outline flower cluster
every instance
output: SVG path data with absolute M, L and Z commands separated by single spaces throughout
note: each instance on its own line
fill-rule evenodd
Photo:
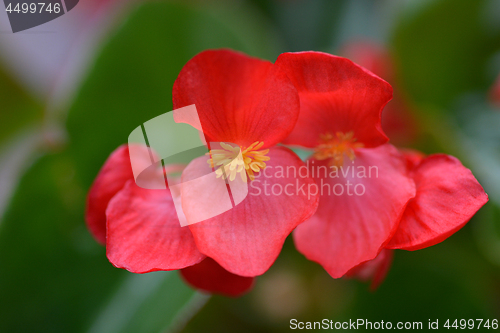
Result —
M 249 195 L 232 209 L 202 222 L 180 227 L 171 192 L 139 188 L 134 182 L 127 146 L 119 147 L 109 158 L 99 173 L 88 195 L 86 219 L 88 227 L 97 240 L 106 245 L 107 257 L 114 266 L 138 273 L 160 270 L 179 270 L 188 283 L 201 290 L 237 296 L 251 289 L 255 277 L 265 273 L 277 258 L 287 236 L 292 233 L 297 250 L 322 266 L 334 278 L 357 275 L 372 279 L 379 284 L 389 267 L 393 249 L 417 250 L 441 242 L 462 227 L 488 199 L 485 193 L 470 171 L 455 158 L 441 154 L 428 156 L 412 151 L 402 151 L 389 144 L 381 126 L 382 109 L 392 97 L 392 87 L 382 79 L 345 58 L 317 52 L 284 53 L 273 63 L 228 50 L 210 50 L 198 54 L 185 65 L 174 84 L 173 93 L 174 109 L 196 104 L 206 143 L 221 142 L 220 147 L 192 161 L 182 170 L 182 179 L 192 179 L 205 172 L 215 170 L 219 177 L 248 179 Z M 363 185 L 363 195 L 304 193 L 292 188 L 310 188 L 319 184 L 335 186 L 347 182 Z M 376 177 L 355 177 L 354 173 L 339 173 L 334 177 L 319 173 L 282 172 L 313 167 L 332 168 L 377 168 Z M 198 209 L 192 196 L 182 196 L 182 207 L 187 218 Z M 301 147 L 312 152 L 306 163 L 284 145 Z M 264 185 L 288 190 L 265 195 Z M 237 162 L 232 157 L 240 152 L 243 158 Z M 282 170 L 279 175 L 271 170 Z

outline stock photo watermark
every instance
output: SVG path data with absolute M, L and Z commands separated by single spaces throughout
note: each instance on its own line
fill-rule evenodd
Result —
M 339 196 L 345 195 L 350 196 L 363 196 L 366 192 L 366 185 L 360 181 L 364 179 L 379 177 L 379 170 L 377 166 L 361 166 L 349 165 L 335 166 L 337 165 L 327 166 L 323 165 L 319 166 L 314 166 L 314 160 L 307 160 L 305 165 L 299 167 L 291 166 L 267 166 L 263 171 L 256 175 L 254 181 L 250 182 L 250 188 L 255 190 L 248 194 L 257 196 L 261 195 L 272 196 L 286 195 L 287 196 L 302 195 L 307 196 L 309 200 L 316 195 Z M 269 178 L 278 179 L 290 178 L 295 179 L 295 183 L 289 183 L 285 185 L 278 183 L 270 184 Z M 316 178 L 316 183 L 308 184 L 299 184 L 299 178 L 310 178 Z M 340 181 L 344 181 L 331 184 L 335 181 Z
M 195 105 L 190 105 L 158 116 L 137 127 L 129 136 L 129 154 L 135 181 L 139 187 L 155 190 L 168 190 L 172 197 L 180 225 L 185 226 L 204 221 L 233 209 L 249 196 L 277 197 L 282 196 L 301 196 L 311 200 L 319 196 L 363 196 L 367 192 L 366 183 L 379 177 L 379 168 L 375 166 L 356 165 L 353 158 L 337 159 L 330 163 L 323 161 L 316 163 L 314 159 L 295 165 L 277 165 L 270 162 L 269 149 L 265 149 L 264 142 L 257 141 L 245 147 L 229 142 L 206 142 L 202 126 Z M 192 162 L 199 163 L 204 168 L 197 168 L 196 172 L 179 172 L 179 156 L 188 165 Z M 184 203 L 188 201 L 189 207 Z
M 43 24 L 53 20 L 65 14 L 74 8 L 78 4 L 79 0 L 4 0 L 5 10 L 7 14 L 12 31 L 14 33 L 29 29 Z

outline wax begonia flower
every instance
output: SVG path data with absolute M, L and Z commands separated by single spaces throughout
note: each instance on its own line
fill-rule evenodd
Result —
M 381 122 L 383 130 L 388 136 L 393 144 L 400 145 L 407 145 L 413 142 L 418 135 L 418 129 L 414 118 L 410 112 L 412 108 L 398 87 L 395 86 L 394 97 L 384 109 Z M 340 49 L 340 53 L 351 60 L 389 82 L 393 82 L 395 79 L 393 61 L 389 52 L 380 45 L 367 41 L 359 40 L 343 45 Z M 420 163 L 424 156 L 422 153 L 415 151 L 410 152 L 405 149 L 404 153 L 410 166 Z M 384 252 L 384 250 L 377 258 L 360 265 L 362 267 L 364 266 L 373 267 L 375 263 L 380 261 L 379 259 Z M 374 270 L 371 288 L 373 290 L 380 282 L 375 283 L 377 275 Z M 490 98 L 495 104 L 495 87 L 490 90 Z M 497 89 L 498 101 L 500 101 L 500 80 L 498 80 Z M 352 274 L 353 277 L 357 277 L 363 280 L 367 280 L 358 274 Z M 359 269 L 365 274 L 370 270 L 364 269 Z M 460 220 L 464 225 L 466 221 Z M 400 230 L 398 234 L 403 233 Z
M 187 267 L 196 267 L 207 261 L 206 256 L 199 252 L 189 229 L 180 226 L 169 190 L 154 190 L 141 188 L 135 184 L 127 145 L 122 145 L 113 152 L 102 167 L 88 194 L 86 213 L 87 226 L 95 239 L 106 246 L 107 257 L 115 267 L 123 268 L 135 273 L 143 273 L 160 270 L 175 270 Z M 199 287 L 196 283 L 202 279 L 193 279 L 190 284 L 202 290 L 229 295 L 241 294 L 251 289 L 251 284 L 233 283 L 242 278 L 228 272 L 221 274 L 222 268 L 216 264 L 209 265 L 203 264 L 203 274 L 210 275 L 218 274 L 222 280 L 218 281 L 207 279 Z M 147 147 L 135 147 L 136 157 L 144 156 L 143 163 L 149 166 L 150 160 Z
M 306 166 L 290 149 L 274 146 L 290 134 L 298 117 L 299 99 L 295 88 L 286 75 L 269 62 L 253 58 L 228 50 L 202 52 L 187 63 L 174 84 L 173 95 L 174 109 L 195 103 L 199 118 L 201 128 L 209 149 L 217 143 L 220 148 L 194 160 L 183 170 L 181 186 L 186 179 L 193 179 L 208 172 L 223 170 L 227 182 L 238 175 L 246 180 L 250 190 L 248 196 L 231 210 L 201 222 L 184 227 L 180 226 L 171 193 L 168 189 L 156 190 L 141 188 L 134 181 L 127 146 L 120 147 L 112 154 L 99 173 L 89 193 L 86 216 L 90 232 L 102 243 L 106 243 L 107 257 L 113 265 L 137 273 L 144 273 L 159 270 L 179 270 L 188 283 L 202 290 L 236 296 L 250 289 L 253 283 L 253 277 L 264 273 L 276 259 L 286 238 L 296 226 L 306 220 L 315 212 L 319 200 L 317 195 L 303 192 L 290 196 L 282 195 L 283 189 L 310 187 L 314 182 L 313 178 L 299 176 L 295 174 L 276 176 L 276 172 L 285 167 L 296 169 Z M 181 190 L 182 209 L 188 220 L 198 208 L 196 198 Z M 233 166 L 230 162 L 236 150 L 242 154 L 241 163 Z M 150 163 L 148 148 L 143 147 L 144 163 Z M 166 170 L 148 168 L 149 172 L 168 173 Z M 162 177 L 150 177 L 153 181 Z M 268 194 L 268 186 L 273 190 Z
M 309 161 L 310 171 L 315 173 L 317 183 L 322 192 L 318 209 L 313 217 L 297 227 L 293 235 L 297 249 L 309 259 L 320 263 L 333 278 L 340 278 L 348 271 L 361 263 L 375 258 L 396 231 L 399 221 L 408 202 L 415 194 L 414 182 L 406 174 L 404 160 L 395 147 L 385 144 L 376 148 L 355 148 L 355 158 L 353 162 L 346 160 L 338 174 L 332 177 L 330 173 L 326 174 L 321 171 L 333 166 L 327 160 L 319 161 L 312 157 Z M 366 177 L 358 177 L 358 173 L 366 173 Z M 348 174 L 342 175 L 342 170 Z
M 299 119 L 292 133 L 283 143 L 316 149 L 308 164 L 320 188 L 330 193 L 322 193 L 318 210 L 312 218 L 297 227 L 293 235 L 297 249 L 308 258 L 321 264 L 332 277 L 339 278 L 359 264 L 375 258 L 395 231 L 407 203 L 415 194 L 414 182 L 407 176 L 405 160 L 393 146 L 385 144 L 388 139 L 382 131 L 380 121 L 382 109 L 392 97 L 392 88 L 388 83 L 347 59 L 317 52 L 302 52 L 281 54 L 276 63 L 290 78 L 298 90 L 301 107 Z M 333 167 L 340 168 L 348 167 L 358 170 L 374 167 L 378 170 L 376 177 L 357 178 L 350 172 L 344 176 L 341 172 L 337 178 L 317 171 Z M 359 188 L 365 188 L 365 195 L 348 195 L 345 185 L 348 181 Z M 341 186 L 345 193 L 340 194 Z
M 249 193 L 245 199 L 231 210 L 199 223 L 189 225 L 198 249 L 230 272 L 243 276 L 255 276 L 263 274 L 277 258 L 286 237 L 301 223 L 309 218 L 317 208 L 318 196 L 301 192 L 291 196 L 283 195 L 283 189 L 300 188 L 315 184 L 313 179 L 291 174 L 276 176 L 281 168 L 297 169 L 305 165 L 290 149 L 274 146 L 288 136 L 294 127 L 299 114 L 299 99 L 295 88 L 286 75 L 270 62 L 254 58 L 229 50 L 212 50 L 202 52 L 189 61 L 181 71 L 173 87 L 173 101 L 175 110 L 195 103 L 205 139 L 211 150 L 211 143 L 222 143 L 208 155 L 193 160 L 183 172 L 183 180 L 196 178 L 199 173 L 208 172 L 212 167 L 235 171 L 248 180 Z M 182 206 L 187 219 L 197 211 L 196 197 L 183 193 Z M 244 164 L 231 166 L 223 163 L 230 160 L 237 145 L 241 150 Z M 268 186 L 276 191 L 271 193 L 266 190 Z M 237 175 L 229 173 L 231 179 Z
M 318 209 L 313 217 L 297 227 L 293 235 L 297 249 L 308 258 L 321 264 L 333 278 L 341 277 L 359 265 L 369 265 L 385 248 L 416 249 L 432 245 L 444 239 L 463 226 L 478 209 L 487 201 L 487 196 L 473 175 L 453 157 L 442 155 L 432 156 L 421 161 L 420 154 L 409 154 L 407 158 L 387 141 L 380 127 L 380 117 L 383 107 L 391 98 L 392 89 L 388 83 L 347 59 L 317 52 L 282 53 L 275 64 L 290 77 L 297 89 L 300 97 L 301 111 L 297 125 L 285 143 L 314 149 L 308 166 L 322 192 Z M 373 174 L 369 174 L 370 167 L 374 169 Z

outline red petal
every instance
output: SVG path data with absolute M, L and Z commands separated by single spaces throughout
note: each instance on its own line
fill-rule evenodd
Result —
M 96 240 L 104 245 L 106 242 L 106 217 L 105 212 L 109 202 L 115 194 L 123 188 L 126 182 L 133 179 L 133 175 L 131 167 L 128 146 L 123 144 L 113 152 L 107 160 L 99 172 L 88 194 L 86 210 L 85 214 L 87 226 Z
M 318 166 L 326 166 L 328 161 L 319 161 L 311 160 L 309 165 L 322 192 L 317 213 L 309 220 L 298 226 L 294 234 L 294 239 L 297 249 L 309 259 L 320 263 L 332 277 L 337 278 L 343 276 L 347 271 L 365 261 L 374 259 L 394 233 L 397 227 L 406 205 L 415 194 L 415 187 L 413 181 L 406 176 L 407 172 L 404 157 L 392 146 L 387 144 L 373 149 L 358 149 L 354 163 L 346 162 L 343 170 L 348 174 L 345 178 L 339 169 L 339 177 L 335 178 L 329 171 L 328 177 L 324 177 L 324 171 Z M 366 178 L 361 177 L 360 171 L 363 166 L 366 170 Z M 353 168 L 347 169 L 348 166 L 355 166 L 355 177 L 351 177 Z M 359 195 L 355 195 L 356 186 Z M 369 171 L 371 166 L 372 170 L 371 177 Z M 378 178 L 376 170 L 375 166 L 378 170 Z M 363 185 L 365 190 L 363 195 Z
M 370 290 L 375 291 L 385 279 L 390 268 L 393 260 L 393 250 L 383 249 L 376 258 L 361 264 L 355 267 L 346 273 L 346 277 L 351 277 L 356 278 L 362 281 L 367 281 L 371 280 Z
M 255 278 L 251 277 L 245 277 L 233 274 L 224 269 L 212 259 L 207 257 L 201 263 L 185 268 L 180 271 L 181 275 L 187 283 L 197 289 L 211 293 L 216 293 L 228 296 L 237 297 L 242 295 L 250 290 L 253 286 Z
M 398 249 L 415 250 L 423 248 L 439 243 L 450 236 L 466 224 L 473 215 L 488 201 L 488 197 L 469 169 L 465 168 L 458 159 L 447 155 L 437 154 L 425 158 L 415 169 L 413 173 L 417 189 L 417 195 L 408 205 L 397 231 L 388 245 L 389 248 Z
M 108 260 L 116 267 L 123 268 L 135 273 L 143 273 L 160 270 L 174 270 L 184 268 L 200 262 L 204 257 L 197 249 L 191 233 L 188 228 L 180 226 L 169 190 L 158 190 L 144 189 L 137 186 L 133 181 L 129 181 L 125 186 L 110 202 L 106 212 L 107 218 L 107 241 L 106 248 Z
M 286 167 L 297 169 L 302 166 L 307 171 L 304 164 L 293 152 L 283 147 L 272 147 L 268 154 L 270 160 L 266 162 L 267 168 L 257 174 L 258 178 L 250 183 L 247 197 L 232 209 L 212 218 L 189 226 L 200 251 L 215 260 L 223 267 L 232 273 L 244 276 L 255 276 L 263 274 L 272 264 L 277 257 L 286 238 L 296 226 L 307 219 L 313 214 L 317 207 L 318 197 L 314 193 L 307 197 L 307 187 L 315 184 L 311 178 L 294 177 L 292 170 L 286 174 Z M 192 179 L 200 174 L 200 170 L 209 169 L 206 156 L 193 161 L 185 170 L 183 174 L 183 180 Z M 184 212 L 189 219 L 192 210 L 197 211 L 196 198 L 186 197 L 183 192 L 182 196 Z M 294 195 L 289 196 L 279 193 L 280 188 L 283 192 L 288 184 L 287 192 Z M 278 174 L 282 167 L 285 171 L 283 175 Z M 297 192 L 297 187 L 304 190 Z
M 276 69 L 270 62 L 250 57 L 243 54 L 228 50 L 211 50 L 202 52 L 189 61 L 183 68 L 174 84 L 173 91 L 173 98 L 174 110 L 195 103 L 207 142 L 231 142 L 246 147 L 257 141 L 264 141 L 264 148 L 272 146 L 280 142 L 292 131 L 299 114 L 299 104 L 297 92 L 287 77 Z
M 388 83 L 347 59 L 319 52 L 302 52 L 298 53 L 285 53 L 279 56 L 276 65 L 282 69 L 289 77 L 297 89 L 300 99 L 300 115 L 296 126 L 291 134 L 284 142 L 291 145 L 299 145 L 307 147 L 316 147 L 321 134 L 341 132 L 346 133 L 353 131 L 356 139 L 367 147 L 376 147 L 388 141 L 381 127 L 381 112 L 385 105 L 392 97 L 392 88 Z

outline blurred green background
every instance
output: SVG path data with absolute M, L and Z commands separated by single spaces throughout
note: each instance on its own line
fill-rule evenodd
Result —
M 500 319 L 500 110 L 488 98 L 488 92 L 500 71 L 500 0 L 335 0 L 135 1 L 123 3 L 115 0 L 107 10 L 116 14 L 91 50 L 82 78 L 64 103 L 53 103 L 53 96 L 33 93 L 9 68 L 9 62 L 0 63 L 0 332 L 243 332 L 280 332 L 289 330 L 289 320 L 312 321 L 326 318 L 338 321 L 361 318 L 373 321 L 419 321 L 455 319 Z M 182 67 L 192 56 L 205 49 L 227 47 L 273 61 L 281 52 L 311 50 L 340 54 L 345 45 L 355 42 L 368 42 L 386 51 L 393 67 L 390 82 L 406 105 L 403 118 L 411 120 L 411 129 L 400 128 L 397 145 L 419 149 L 427 153 L 443 152 L 457 156 L 473 172 L 490 196 L 490 201 L 465 227 L 443 243 L 416 252 L 396 251 L 393 266 L 386 280 L 376 292 L 370 292 L 367 284 L 347 279 L 334 280 L 318 265 L 308 261 L 294 249 L 293 242 L 289 238 L 275 265 L 260 278 L 249 294 L 237 299 L 203 295 L 193 291 L 182 282 L 176 272 L 160 272 L 138 275 L 114 268 L 106 259 L 105 249 L 97 244 L 86 229 L 83 217 L 86 193 L 106 157 L 119 145 L 126 142 L 129 133 L 139 124 L 172 109 L 171 96 L 172 85 Z M 0 47 L 7 36 L 0 35 Z

